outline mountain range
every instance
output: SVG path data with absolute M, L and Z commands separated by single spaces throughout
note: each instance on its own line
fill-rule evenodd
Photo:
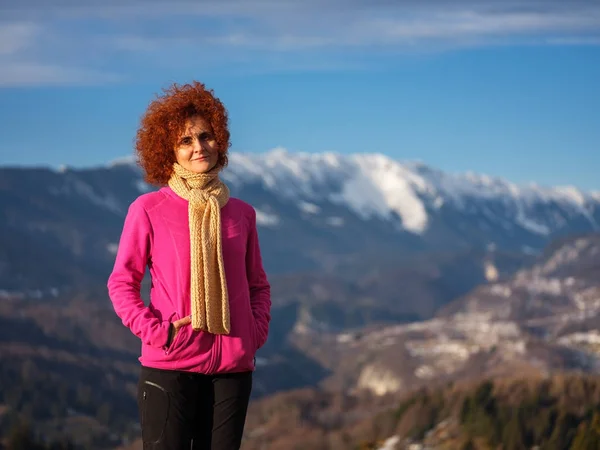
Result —
M 596 370 L 598 274 L 600 193 L 580 191 L 572 187 L 550 188 L 517 185 L 501 179 L 472 174 L 449 174 L 416 162 L 402 163 L 378 154 L 350 155 L 292 153 L 279 149 L 263 154 L 232 154 L 223 175 L 233 194 L 256 208 L 263 258 L 272 285 L 273 315 L 269 341 L 259 353 L 254 397 L 300 388 L 378 397 L 398 394 L 419 386 L 482 374 L 496 377 L 513 371 Z M 152 190 L 133 161 L 127 158 L 99 168 L 0 168 L 0 307 L 0 352 L 3 362 L 0 378 L 7 385 L 23 381 L 24 386 L 0 393 L 0 401 L 14 410 L 24 406 L 50 430 L 53 426 L 34 412 L 49 404 L 57 405 L 55 413 L 79 420 L 92 417 L 103 445 L 136 436 L 134 396 L 138 343 L 113 314 L 105 289 L 128 205 L 138 196 Z M 43 386 L 33 401 L 28 391 L 33 386 Z M 52 386 L 36 377 L 40 372 L 48 376 Z M 101 427 L 114 424 L 120 435 Z M 83 432 L 81 439 L 96 438 Z
M 448 174 L 419 163 L 401 163 L 380 154 L 351 155 L 294 153 L 277 149 L 263 154 L 232 154 L 223 175 L 233 194 L 256 207 L 266 269 L 272 274 L 315 272 L 330 274 L 363 273 L 365 267 L 385 267 L 412 260 L 417 255 L 475 251 L 500 252 L 523 255 L 534 254 L 556 237 L 598 230 L 600 222 L 600 193 L 580 191 L 572 187 L 554 188 L 515 185 L 505 180 L 472 174 Z M 129 204 L 136 196 L 155 188 L 144 183 L 142 174 L 132 160 L 127 158 L 102 167 L 84 169 L 0 168 L 0 213 L 4 219 L 0 224 L 0 289 L 4 294 L 49 295 L 74 286 L 104 281 L 112 265 L 124 217 Z

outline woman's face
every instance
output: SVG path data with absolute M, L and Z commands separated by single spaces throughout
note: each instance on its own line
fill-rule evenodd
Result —
M 181 166 L 190 171 L 197 173 L 204 173 L 210 171 L 217 164 L 219 155 L 215 138 L 210 123 L 200 116 L 194 116 L 186 121 L 184 131 L 179 138 L 175 150 L 176 160 Z

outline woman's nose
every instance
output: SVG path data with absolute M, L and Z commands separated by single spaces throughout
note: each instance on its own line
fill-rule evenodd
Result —
M 193 152 L 199 152 L 203 150 L 202 142 L 197 139 L 194 139 L 193 146 Z

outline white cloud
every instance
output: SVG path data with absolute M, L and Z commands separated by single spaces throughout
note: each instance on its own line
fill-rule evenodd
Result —
M 421 44 L 428 46 L 436 42 L 446 48 L 454 44 L 459 47 L 464 45 L 465 39 L 470 39 L 469 46 L 476 40 L 480 45 L 493 44 L 495 38 L 508 38 L 514 43 L 525 42 L 525 38 L 539 36 L 541 44 L 547 41 L 547 34 L 582 33 L 577 38 L 583 41 L 600 39 L 600 12 L 596 15 L 582 16 L 575 14 L 554 13 L 512 12 L 503 14 L 468 11 L 441 11 L 409 15 L 362 17 L 347 15 L 339 25 L 323 24 L 308 20 L 296 19 L 294 24 L 287 25 L 263 23 L 262 26 L 248 25 L 232 30 L 228 27 L 219 28 L 209 33 L 198 33 L 193 35 L 158 38 L 147 35 L 128 36 L 120 37 L 116 42 L 117 47 L 134 51 L 148 50 L 175 45 L 205 44 L 234 49 L 242 48 L 265 51 L 284 52 L 336 49 L 386 48 L 395 47 L 400 49 Z M 335 23 L 335 16 L 330 20 Z M 590 38 L 589 33 L 595 33 Z
M 387 19 L 376 22 L 376 28 L 384 35 L 398 39 L 441 38 L 448 39 L 466 36 L 477 36 L 481 38 L 493 35 L 502 35 L 506 36 L 537 33 L 550 31 L 554 32 L 578 30 L 592 30 L 600 28 L 600 17 L 590 17 L 560 14 L 544 14 L 527 12 L 498 14 L 487 14 L 479 12 L 464 11 L 436 14 L 416 21 Z
M 0 55 L 11 55 L 23 50 L 34 43 L 34 40 L 40 31 L 40 27 L 36 24 L 24 22 L 16 22 L 14 23 L 0 24 Z
M 119 75 L 84 69 L 79 68 L 65 67 L 35 63 L 23 63 L 13 62 L 4 64 L 3 63 L 0 72 L 0 86 L 7 87 L 25 86 L 46 85 L 89 85 L 110 83 L 120 81 L 121 77 Z
M 202 1 L 130 0 L 126 2 L 111 0 L 63 0 L 59 4 L 40 0 L 20 0 L 20 2 L 0 3 L 0 17 L 12 23 L 0 23 L 0 80 L 11 80 L 10 85 L 24 71 L 32 84 L 36 78 L 27 67 L 38 65 L 43 69 L 38 79 L 58 83 L 62 76 L 66 84 L 75 80 L 115 80 L 114 76 L 102 72 L 136 73 L 176 67 L 197 72 L 200 61 L 203 67 L 256 67 L 289 70 L 317 67 L 325 70 L 351 66 L 361 68 L 361 57 L 373 58 L 393 53 L 479 47 L 499 44 L 596 45 L 600 37 L 600 2 L 593 0 L 503 0 L 410 1 L 406 0 L 237 0 Z
M 167 30 L 168 37 L 162 39 L 169 42 L 196 40 L 203 43 L 225 47 L 257 49 L 267 51 L 300 51 L 326 49 L 375 47 L 429 45 L 436 40 L 446 48 L 454 41 L 457 46 L 462 46 L 466 38 L 484 45 L 499 37 L 512 39 L 515 44 L 523 37 L 539 36 L 542 44 L 549 35 L 575 34 L 582 38 L 600 37 L 600 3 L 572 1 L 566 10 L 563 3 L 550 0 L 543 2 L 532 0 L 496 2 L 487 1 L 425 2 L 404 1 L 367 3 L 353 0 L 342 3 L 330 0 L 321 3 L 284 1 L 279 3 L 254 1 L 249 2 L 225 1 L 217 4 L 209 2 L 195 8 L 187 3 L 187 13 L 191 15 L 209 16 L 210 20 L 199 25 L 196 32 L 187 29 L 185 36 L 172 29 Z M 177 2 L 171 11 L 162 11 L 167 16 L 177 16 L 186 10 L 186 2 Z M 155 37 L 146 33 L 135 36 L 137 43 L 133 50 L 146 40 L 151 40 Z M 146 13 L 165 5 L 155 1 Z M 204 30 L 206 24 L 210 27 L 209 31 Z
M 551 38 L 547 39 L 547 44 L 560 45 L 566 45 L 589 46 L 600 46 L 600 37 L 562 37 L 560 38 Z

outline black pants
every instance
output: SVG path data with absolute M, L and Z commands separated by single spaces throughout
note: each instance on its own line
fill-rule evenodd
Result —
M 138 388 L 138 402 L 144 450 L 238 450 L 240 446 L 252 387 L 252 372 L 235 373 L 210 376 L 185 372 L 162 370 L 142 367 Z

